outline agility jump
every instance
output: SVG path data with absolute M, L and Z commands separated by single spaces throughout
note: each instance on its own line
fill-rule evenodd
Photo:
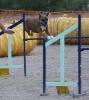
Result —
M 39 39 L 38 40 L 40 39 L 43 40 L 43 94 L 40 95 L 42 96 L 49 95 L 47 94 L 46 93 L 46 86 L 78 86 L 79 88 L 79 94 L 81 94 L 81 74 L 79 73 L 81 73 L 79 70 L 78 74 L 79 72 L 78 76 L 79 74 L 78 78 L 79 76 L 78 82 L 65 82 L 64 79 L 64 43 L 65 35 L 72 31 L 78 27 L 80 33 L 80 23 L 79 25 L 80 21 L 79 19 L 79 22 L 76 24 L 75 24 L 65 31 L 60 34 L 56 36 L 52 39 L 47 42 L 44 42 L 46 41 L 42 38 L 25 38 L 25 34 L 24 37 L 24 41 L 31 40 Z M 46 82 L 46 47 L 50 45 L 58 40 L 60 39 L 60 59 L 61 57 L 60 62 L 60 82 Z M 26 54 L 24 50 L 24 61 L 25 65 L 24 63 L 26 69 Z M 81 17 L 77 18 L 80 19 L 80 18 Z M 24 47 L 25 49 L 25 44 Z M 80 65 L 79 68 L 80 70 Z
M 0 65 L 0 68 L 24 68 L 24 77 L 26 74 L 26 68 L 24 66 L 26 65 L 22 64 L 24 65 L 14 65 L 12 64 L 12 60 L 11 47 L 11 36 L 12 35 L 8 34 L 8 64 L 6 65 Z M 12 29 L 13 28 L 21 23 L 23 23 L 23 32 L 25 35 L 25 28 L 24 30 L 25 25 L 24 27 L 25 23 L 24 24 L 25 20 L 25 16 L 24 18 L 25 14 L 23 12 L 23 18 L 14 24 L 8 27 L 8 28 Z M 3 34 L 3 31 L 0 33 Z M 23 42 L 24 46 L 25 44 L 24 43 L 26 42 Z
M 24 53 L 24 65 L 12 65 L 11 58 L 11 39 L 10 37 L 12 36 L 8 35 L 8 41 L 9 39 L 8 44 L 8 65 L 4 66 L 0 66 L 0 68 L 24 68 L 24 76 L 26 76 L 26 56 L 25 45 L 25 41 L 30 40 L 43 40 L 43 94 L 40 95 L 46 95 L 46 86 L 78 86 L 78 94 L 81 95 L 82 95 L 81 90 L 81 51 L 88 50 L 89 50 L 89 48 L 81 48 L 81 38 L 89 38 L 89 37 L 81 37 L 81 15 L 78 15 L 78 23 L 75 24 L 68 29 L 56 36 L 52 39 L 47 42 L 46 42 L 44 38 L 25 38 L 25 16 L 23 13 L 23 19 L 22 19 L 11 26 L 9 28 L 11 29 L 19 24 L 23 22 L 23 37 Z M 65 37 L 66 34 L 67 36 L 67 34 L 75 29 L 78 28 L 78 37 L 71 37 L 74 38 L 78 38 L 78 82 L 65 82 L 64 79 L 64 42 L 65 38 L 72 38 L 70 37 Z M 60 39 L 60 59 L 61 57 L 60 62 L 60 82 L 46 82 L 46 47 L 50 45 L 58 40 Z
M 41 96 L 45 96 L 49 94 L 46 94 L 46 86 L 78 86 L 78 94 L 82 95 L 81 94 L 81 63 L 78 64 L 78 82 L 65 82 L 64 79 L 64 45 L 65 35 L 66 35 L 75 29 L 78 28 L 78 37 L 75 38 L 78 38 L 79 43 L 78 44 L 78 56 L 79 60 L 78 58 L 79 62 L 81 60 L 80 57 L 81 59 L 80 53 L 81 49 L 80 48 L 81 44 L 80 40 L 81 42 L 80 38 L 81 40 L 81 34 L 80 36 L 81 32 L 81 17 L 79 14 L 78 19 L 78 23 L 75 24 L 63 32 L 56 36 L 52 39 L 47 42 L 45 42 L 45 39 L 41 38 L 25 38 L 25 34 L 24 37 L 24 41 L 31 40 L 43 40 L 43 94 L 41 94 Z M 61 57 L 60 62 L 60 82 L 46 82 L 46 47 L 51 45 L 53 43 L 57 41 L 58 40 L 60 39 L 60 59 Z M 24 50 L 24 64 L 26 69 L 26 54 Z M 66 37 L 69 38 L 71 37 Z M 25 44 L 24 47 L 25 49 Z
M 60 82 L 46 82 L 42 83 L 46 86 L 44 87 L 43 86 L 43 95 L 46 95 L 46 88 L 45 87 L 48 86 L 77 86 L 78 88 L 78 95 L 76 96 L 80 96 L 85 95 L 81 93 L 81 51 L 88 50 L 89 50 L 89 48 L 81 48 L 81 38 L 89 38 L 89 37 L 82 37 L 81 34 L 81 15 L 78 15 L 78 23 L 75 24 L 68 29 L 56 36 L 52 39 L 47 42 L 46 43 L 45 45 L 46 47 L 50 45 L 60 39 Z M 65 82 L 64 79 L 64 43 L 65 37 L 66 39 L 69 38 L 77 38 L 78 40 L 78 82 Z M 67 34 L 77 28 L 78 28 L 78 37 L 66 37 L 64 36 L 67 35 Z M 43 80 L 46 80 L 46 75 L 45 77 L 44 75 L 45 79 Z M 45 68 L 47 67 L 43 68 L 46 70 Z M 45 74 L 46 73 L 42 74 L 45 75 Z

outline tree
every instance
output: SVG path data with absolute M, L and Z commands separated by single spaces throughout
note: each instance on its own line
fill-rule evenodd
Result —
M 74 10 L 82 10 L 82 9 L 84 6 L 86 11 L 88 8 L 87 6 L 89 3 L 88 4 L 89 0 L 0 0 L 0 8 L 3 9 L 15 9 L 30 10 L 35 10 L 50 11 L 67 11 L 71 10 L 69 11 Z

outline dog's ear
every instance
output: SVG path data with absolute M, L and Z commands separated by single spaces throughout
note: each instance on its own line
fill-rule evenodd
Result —
M 45 16 L 48 16 L 48 18 L 51 14 L 51 12 L 49 12 L 45 14 L 47 15 Z
M 48 16 L 52 13 L 48 12 L 47 11 L 46 16 Z
M 48 13 L 47 11 L 46 16 L 49 16 L 49 12 Z
M 39 20 L 41 18 L 41 14 L 39 14 Z

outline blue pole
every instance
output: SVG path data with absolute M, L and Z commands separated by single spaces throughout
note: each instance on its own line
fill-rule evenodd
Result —
M 46 48 L 45 44 L 46 40 L 45 38 L 24 38 L 24 44 L 25 42 L 25 41 L 32 40 L 43 40 L 43 94 L 40 94 L 40 96 L 48 96 L 48 94 L 46 94 Z M 25 47 L 25 43 L 24 46 L 24 67 L 26 73 L 26 58 Z M 24 35 L 24 37 L 25 37 L 25 36 Z
M 46 92 L 46 49 L 45 42 L 46 44 L 46 39 L 43 38 L 42 41 L 43 39 L 43 94 L 40 94 L 40 96 L 48 96 L 48 94 Z
M 45 39 L 43 39 L 43 95 L 46 91 L 46 50 L 45 43 Z
M 25 42 L 25 14 L 23 12 L 23 38 L 24 50 L 24 76 L 26 76 L 26 55 Z
M 78 15 L 78 94 L 81 94 L 81 15 Z

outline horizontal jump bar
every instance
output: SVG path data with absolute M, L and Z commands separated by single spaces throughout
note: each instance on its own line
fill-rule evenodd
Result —
M 27 38 L 23 39 L 24 41 L 31 40 L 41 40 L 45 39 L 46 41 L 46 38 Z M 69 36 L 65 37 L 65 39 L 74 38 L 78 38 L 78 36 Z M 89 36 L 81 36 L 81 38 L 89 38 Z
M 81 51 L 88 50 L 89 50 L 89 48 L 81 48 Z
M 78 36 L 66 36 L 65 39 L 74 38 L 78 38 Z M 81 36 L 81 38 L 89 38 L 89 36 Z
M 78 86 L 78 83 L 76 82 L 46 82 L 46 86 Z
M 24 41 L 33 40 L 47 40 L 44 38 L 27 38 L 23 39 Z
M 0 65 L 0 69 L 3 68 L 24 68 L 24 65 Z

